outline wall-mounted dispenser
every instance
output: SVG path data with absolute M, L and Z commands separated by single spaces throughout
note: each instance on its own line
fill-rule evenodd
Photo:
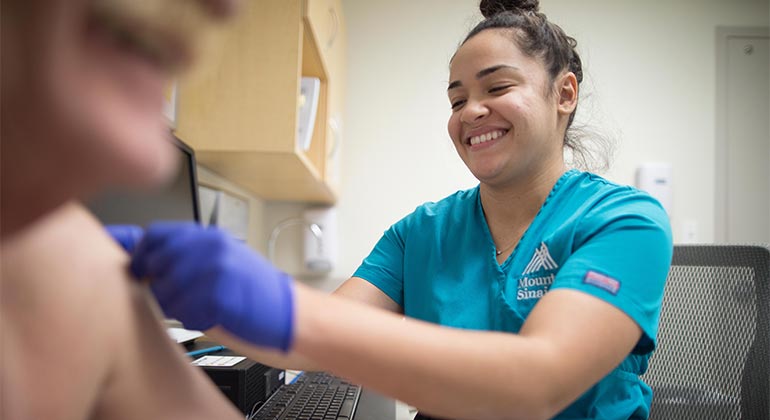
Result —
M 636 179 L 636 187 L 648 193 L 659 201 L 671 218 L 672 214 L 673 195 L 672 176 L 672 164 L 664 162 L 647 162 L 642 164 L 637 168 Z
M 282 221 L 273 228 L 268 241 L 267 257 L 271 262 L 276 263 L 275 254 L 278 237 L 287 228 L 300 225 L 303 229 L 302 245 L 303 249 L 303 266 L 306 274 L 325 274 L 330 272 L 336 263 L 337 253 L 337 229 L 336 210 L 332 208 L 311 208 L 304 211 L 302 217 L 293 217 Z
M 319 235 L 311 229 L 306 230 L 304 235 L 304 266 L 307 271 L 314 273 L 328 273 L 334 268 L 337 258 L 337 223 L 336 208 L 311 208 L 304 211 L 303 217 L 307 224 L 318 227 L 321 234 Z

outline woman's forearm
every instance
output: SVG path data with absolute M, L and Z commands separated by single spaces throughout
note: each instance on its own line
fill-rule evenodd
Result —
M 306 288 L 297 292 L 297 327 L 294 351 L 313 361 L 323 369 L 420 408 L 435 415 L 478 420 L 488 418 L 545 418 L 554 414 L 550 398 L 553 389 L 546 373 L 550 370 L 542 356 L 538 356 L 537 342 L 511 334 L 471 331 L 448 328 L 409 319 L 348 300 L 324 295 Z

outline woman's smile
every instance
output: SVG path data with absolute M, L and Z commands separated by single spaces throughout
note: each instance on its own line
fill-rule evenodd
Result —
M 497 140 L 505 136 L 509 130 L 505 129 L 493 129 L 485 128 L 483 129 L 472 130 L 469 135 L 466 135 L 465 144 L 470 147 L 470 151 L 481 150 L 487 148 L 497 143 Z

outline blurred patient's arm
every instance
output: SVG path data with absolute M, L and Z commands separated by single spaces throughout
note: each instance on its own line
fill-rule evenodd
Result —
M 0 373 L 0 386 L 3 390 L 0 406 L 2 418 L 72 418 L 129 419 L 147 418 L 234 419 L 242 417 L 198 368 L 192 366 L 177 344 L 172 342 L 151 310 L 142 286 L 130 280 L 126 268 L 129 258 L 80 205 L 69 204 L 52 213 L 31 227 L 2 243 L 2 299 L 0 323 L 3 334 L 0 350 L 6 360 Z

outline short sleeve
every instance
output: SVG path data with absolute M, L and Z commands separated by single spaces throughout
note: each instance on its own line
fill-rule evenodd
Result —
M 400 306 L 404 307 L 404 263 L 405 237 L 408 221 L 406 217 L 393 225 L 386 231 L 370 253 L 355 272 L 353 276 L 363 278 L 378 288 Z
M 573 252 L 555 278 L 552 289 L 561 288 L 576 289 L 604 300 L 623 311 L 639 325 L 643 334 L 633 350 L 634 354 L 647 354 L 655 348 L 659 317 L 665 282 L 670 266 L 673 248 L 670 226 L 667 215 L 658 202 L 649 196 L 636 190 L 627 190 L 603 200 L 585 215 L 577 228 Z

